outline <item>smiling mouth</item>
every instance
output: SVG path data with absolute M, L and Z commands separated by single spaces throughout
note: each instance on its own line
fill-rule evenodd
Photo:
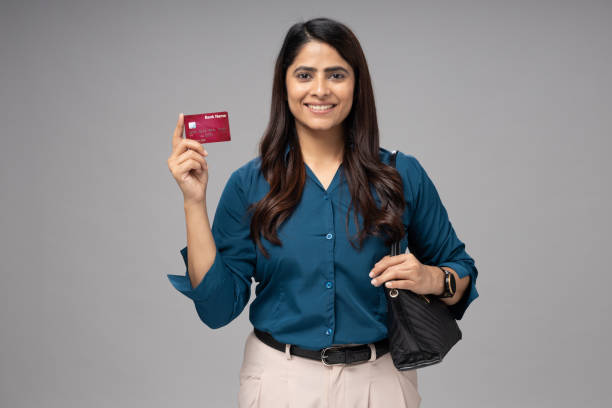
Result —
M 305 104 L 311 112 L 316 113 L 326 113 L 331 111 L 336 105 L 337 104 Z

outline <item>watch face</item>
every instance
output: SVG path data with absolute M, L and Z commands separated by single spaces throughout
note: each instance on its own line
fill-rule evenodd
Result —
M 454 276 L 451 272 L 450 277 L 450 284 L 453 295 L 454 294 L 456 290 L 456 281 Z

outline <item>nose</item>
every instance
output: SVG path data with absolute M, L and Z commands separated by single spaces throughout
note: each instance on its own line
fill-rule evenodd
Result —
M 313 86 L 312 95 L 314 96 L 323 97 L 329 94 L 329 89 L 327 80 L 324 75 L 319 75 L 315 81 L 313 81 Z

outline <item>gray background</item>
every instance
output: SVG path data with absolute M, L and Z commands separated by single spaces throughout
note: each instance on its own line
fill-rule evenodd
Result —
M 208 198 L 211 221 L 222 189 L 232 171 L 256 155 L 256 146 L 268 120 L 274 58 L 291 23 L 323 15 L 349 24 L 362 43 L 373 78 L 383 147 L 416 155 L 435 182 L 456 230 L 479 268 L 478 288 L 481 294 L 460 322 L 465 337 L 440 365 L 418 370 L 423 407 L 609 407 L 612 401 L 609 379 L 610 354 L 610 207 L 611 141 L 612 3 L 600 1 L 494 1 L 366 2 L 334 1 L 233 3 L 219 2 L 3 1 L 0 7 L 1 170 L 0 405 L 4 407 L 235 407 L 244 340 L 251 328 L 247 309 L 229 325 L 213 331 L 200 322 L 191 301 L 172 288 L 165 275 L 185 273 L 179 251 L 186 243 L 182 196 L 166 165 L 177 114 L 229 110 L 233 141 L 208 145 L 210 174 Z

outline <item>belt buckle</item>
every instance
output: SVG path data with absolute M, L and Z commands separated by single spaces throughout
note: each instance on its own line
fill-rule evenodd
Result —
M 331 366 L 335 364 L 345 364 L 340 362 L 336 363 L 327 363 L 325 359 L 329 356 L 325 355 L 325 354 L 327 350 L 336 349 L 340 350 L 344 347 L 336 346 L 332 346 L 324 348 L 321 351 L 321 360 L 325 366 Z

